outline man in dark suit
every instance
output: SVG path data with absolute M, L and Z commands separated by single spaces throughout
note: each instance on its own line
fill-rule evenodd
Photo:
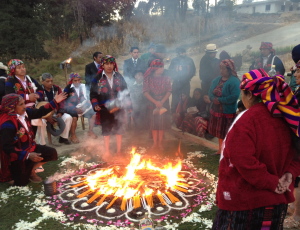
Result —
M 88 94 L 89 96 L 89 92 L 91 84 L 92 79 L 96 76 L 100 65 L 101 59 L 103 54 L 100 52 L 95 52 L 93 55 L 93 62 L 87 65 L 86 64 L 85 73 L 86 88 L 88 92 L 87 96 Z
M 127 84 L 130 86 L 134 83 L 135 79 L 134 74 L 137 72 L 145 72 L 145 65 L 143 60 L 139 58 L 139 48 L 137 47 L 131 47 L 130 52 L 132 57 L 124 61 L 123 70 L 123 74 Z

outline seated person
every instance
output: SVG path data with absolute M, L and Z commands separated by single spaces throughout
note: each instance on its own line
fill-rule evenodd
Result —
M 130 91 L 130 96 L 132 104 L 132 117 L 134 125 L 135 130 L 143 130 L 146 126 L 146 120 L 145 120 L 147 109 L 147 100 L 143 94 L 143 73 L 139 71 L 135 73 L 134 78 L 135 76 L 135 81 L 132 86 L 129 87 Z
M 19 186 L 26 186 L 29 182 L 29 180 L 37 184 L 43 180 L 40 177 L 36 175 L 35 169 L 49 161 L 57 160 L 57 153 L 55 149 L 50 147 L 36 144 L 34 140 L 34 135 L 30 121 L 33 119 L 40 118 L 58 107 L 58 103 L 65 99 L 67 96 L 63 93 L 55 96 L 54 100 L 43 106 L 38 109 L 30 108 L 26 108 L 25 101 L 22 96 L 15 94 L 11 94 L 5 95 L 2 99 L 0 111 L 0 158 L 1 156 L 0 179 L 1 182 L 9 182 L 14 185 Z
M 208 112 L 206 108 L 206 104 L 204 101 L 202 91 L 200 88 L 196 88 L 193 93 L 193 96 L 188 106 L 187 112 L 180 127 L 182 131 L 190 133 L 203 138 L 207 130 L 208 120 L 208 115 L 207 117 Z
M 190 106 L 192 102 L 191 103 L 192 98 L 184 93 L 182 93 L 180 99 L 180 100 L 176 108 L 176 110 L 174 114 L 173 115 L 173 120 L 175 123 L 177 128 L 179 128 L 181 126 L 185 116 L 187 112 L 188 106 Z
M 94 126 L 95 122 L 96 114 L 93 110 L 90 102 L 87 98 L 85 86 L 86 85 L 81 83 L 81 76 L 77 73 L 71 73 L 69 77 L 69 83 L 64 90 L 68 95 L 67 100 L 63 103 L 62 107 L 65 111 L 67 113 L 71 115 L 73 119 L 70 131 L 71 135 L 70 140 L 74 143 L 80 143 L 75 133 L 77 125 L 78 116 L 83 116 L 89 118 L 89 127 L 88 136 L 94 138 L 98 138 L 93 131 Z
M 49 73 L 43 73 L 41 79 L 42 83 L 42 87 L 44 91 L 43 97 L 42 101 L 46 101 L 48 102 L 52 101 L 55 95 L 58 94 L 62 93 L 62 89 L 58 86 L 53 84 L 53 78 L 51 74 Z M 68 139 L 71 126 L 72 122 L 72 116 L 64 112 L 64 109 L 60 108 L 59 108 L 56 113 L 56 117 L 61 117 L 65 123 L 65 128 L 63 132 L 61 134 L 59 138 L 59 143 L 70 144 L 72 143 L 68 140 Z M 45 119 L 52 124 L 55 122 L 52 116 L 48 117 L 50 118 Z

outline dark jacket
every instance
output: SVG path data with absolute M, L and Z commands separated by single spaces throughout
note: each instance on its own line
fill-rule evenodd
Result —
M 2 98 L 5 94 L 5 85 L 6 77 L 4 76 L 0 76 L 0 103 L 1 105 Z
M 90 86 L 91 84 L 92 79 L 97 75 L 98 70 L 94 62 L 91 63 L 87 65 L 86 64 L 85 71 L 85 77 L 86 85 Z
M 145 72 L 145 68 L 144 61 L 138 57 L 137 62 L 135 67 L 132 58 L 131 58 L 124 60 L 123 70 L 123 74 L 126 79 L 127 77 L 134 80 L 134 76 L 137 71 L 139 71 L 143 73 Z
M 186 56 L 179 56 L 173 59 L 172 59 L 171 63 L 169 67 L 169 72 L 168 72 L 171 77 L 172 81 L 173 79 L 173 85 L 176 81 L 176 83 L 184 84 L 189 83 L 192 78 L 195 74 L 196 70 L 195 65 L 193 59 Z
M 206 53 L 201 59 L 200 61 L 200 65 L 199 74 L 200 80 L 205 81 L 210 81 L 210 82 L 218 76 L 219 76 L 220 73 L 219 62 L 220 64 L 219 59 L 215 58 L 213 58 L 208 54 L 210 53 Z

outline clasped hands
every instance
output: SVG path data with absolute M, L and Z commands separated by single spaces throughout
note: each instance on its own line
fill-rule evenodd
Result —
M 292 182 L 292 174 L 288 172 L 284 174 L 279 180 L 279 182 L 275 190 L 275 193 L 282 194 L 286 192 L 286 191 L 290 192 L 291 190 L 290 191 L 289 187 Z

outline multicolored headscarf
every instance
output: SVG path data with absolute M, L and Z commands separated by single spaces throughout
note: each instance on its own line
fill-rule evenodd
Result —
M 117 72 L 118 72 L 118 68 L 117 66 L 116 59 L 113 57 L 109 55 L 107 55 L 101 58 L 99 73 L 100 72 L 104 71 L 103 70 L 103 65 L 107 63 L 112 63 L 114 64 L 114 68 L 113 70 Z
M 10 76 L 14 76 L 15 74 L 15 70 L 18 65 L 24 64 L 25 63 L 21 60 L 17 59 L 12 59 L 8 62 L 9 74 Z
M 225 67 L 230 69 L 232 73 L 232 75 L 237 77 L 237 73 L 235 69 L 234 61 L 231 59 L 226 59 L 220 62 L 220 66 L 225 66 Z
M 261 42 L 260 50 L 263 49 L 268 49 L 274 54 L 275 54 L 275 50 L 273 48 L 273 44 L 270 42 Z
M 150 65 L 144 75 L 144 79 L 145 78 L 151 75 L 152 73 L 153 75 L 153 72 L 159 68 L 160 68 L 164 67 L 164 63 L 159 59 L 157 59 L 153 60 L 150 64 Z
M 21 99 L 24 99 L 20 95 L 12 93 L 13 94 L 8 94 L 3 97 L 1 102 L 0 109 L 0 114 L 5 113 L 9 114 L 13 114 L 15 113 L 15 109 Z
M 69 80 L 68 84 L 72 84 L 73 79 L 76 78 L 80 78 L 81 80 L 81 76 L 77 73 L 72 72 L 69 76 Z
M 288 85 L 284 80 L 284 76 L 278 75 L 271 77 L 262 69 L 256 69 L 244 74 L 240 86 L 241 90 L 251 91 L 254 96 L 260 96 L 263 102 L 267 107 L 271 114 L 275 117 L 284 117 L 289 126 L 296 135 L 300 138 L 300 128 L 299 130 L 300 122 L 300 109 L 297 100 L 292 91 Z

